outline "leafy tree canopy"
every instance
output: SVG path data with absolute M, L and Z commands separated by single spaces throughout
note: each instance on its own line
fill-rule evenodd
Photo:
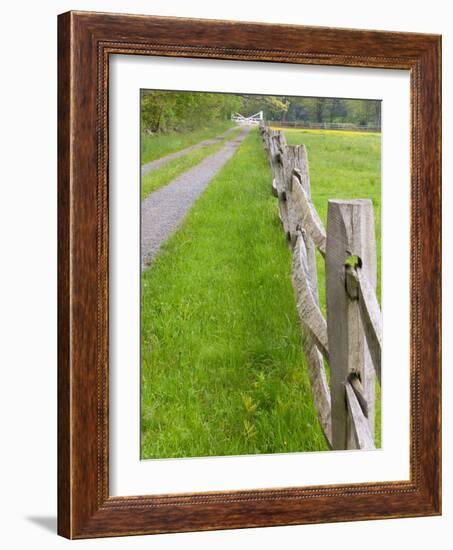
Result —
M 265 120 L 285 122 L 300 121 L 318 123 L 328 122 L 349 123 L 357 125 L 380 127 L 381 103 L 376 100 L 279 96 L 247 95 L 199 92 L 146 90 L 141 94 L 141 114 L 142 130 L 149 132 L 185 131 L 208 126 L 216 122 L 228 120 L 233 112 L 239 112 L 246 117 L 263 110 Z

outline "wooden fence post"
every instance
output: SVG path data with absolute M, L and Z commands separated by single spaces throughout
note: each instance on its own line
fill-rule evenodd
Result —
M 289 176 L 287 171 L 288 163 L 286 137 L 279 131 L 271 131 L 269 135 L 268 153 L 273 176 L 273 192 L 278 198 L 279 214 L 288 243 L 291 238 L 289 230 L 287 196 L 287 183 Z
M 325 334 L 325 321 L 319 309 L 318 283 L 315 250 L 315 244 L 305 223 L 304 209 L 301 205 L 301 196 L 306 197 L 309 202 L 311 194 L 307 152 L 304 145 L 287 146 L 285 173 L 287 177 L 286 184 L 288 200 L 288 224 L 289 240 L 293 248 L 293 257 L 292 276 L 299 316 L 302 324 L 305 328 L 304 348 L 315 406 L 328 445 L 332 447 L 331 426 L 331 405 L 330 394 L 323 359 L 320 349 L 324 355 L 328 355 L 327 342 L 325 336 L 317 339 L 311 329 L 316 326 L 320 329 L 319 334 Z M 311 300 L 311 307 L 306 306 Z
M 260 130 L 273 174 L 272 192 L 278 199 L 280 217 L 288 243 L 293 252 L 292 278 L 300 320 L 304 330 L 304 348 L 315 406 L 326 439 L 332 449 L 374 448 L 375 376 L 380 380 L 380 371 L 382 339 L 382 317 L 376 294 L 376 249 L 372 203 L 368 200 L 329 201 L 327 234 L 311 200 L 307 153 L 304 145 L 288 146 L 283 134 L 261 125 Z M 326 260 L 327 324 L 319 308 L 315 247 Z M 330 363 L 331 386 L 329 391 L 322 357 Z
M 332 424 L 332 444 L 334 449 L 344 449 L 357 448 L 358 444 L 355 430 L 348 412 L 348 405 L 345 386 L 352 377 L 357 377 L 366 403 L 366 414 L 371 442 L 374 438 L 375 374 L 364 332 L 360 314 L 357 289 L 348 285 L 347 270 L 355 268 L 347 265 L 355 263 L 367 279 L 372 288 L 376 288 L 376 245 L 375 241 L 373 207 L 371 200 L 328 200 L 328 212 L 326 253 L 326 281 L 327 319 L 331 384 Z

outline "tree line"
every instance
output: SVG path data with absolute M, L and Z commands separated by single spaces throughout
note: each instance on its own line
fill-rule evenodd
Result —
M 141 95 L 141 120 L 142 130 L 151 133 L 175 131 L 186 131 L 230 120 L 232 112 L 239 112 L 246 117 L 263 110 L 265 120 L 288 122 L 300 121 L 312 123 L 349 123 L 362 126 L 380 127 L 381 113 L 381 102 L 377 100 L 280 96 L 248 95 L 199 92 L 144 90 Z

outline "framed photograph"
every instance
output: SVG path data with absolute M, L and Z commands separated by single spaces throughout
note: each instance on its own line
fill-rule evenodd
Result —
M 58 532 L 67 539 L 437 515 L 441 514 L 441 247 L 441 128 L 440 37 L 434 35 L 81 12 L 59 15 L 58 198 L 59 209 Z

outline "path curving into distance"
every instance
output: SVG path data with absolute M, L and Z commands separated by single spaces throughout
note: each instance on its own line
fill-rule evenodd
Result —
M 161 245 L 181 223 L 186 213 L 216 174 L 233 155 L 250 131 L 250 127 L 244 127 L 236 139 L 227 142 L 218 152 L 207 157 L 196 166 L 177 177 L 165 186 L 150 194 L 141 204 L 141 259 L 142 271 L 150 264 L 157 253 Z
M 141 177 L 148 173 L 158 168 L 162 165 L 174 159 L 178 158 L 203 147 L 217 143 L 225 138 L 235 130 L 237 129 L 237 125 L 228 129 L 222 134 L 213 138 L 210 138 L 193 145 L 160 158 L 142 165 L 141 170 Z

